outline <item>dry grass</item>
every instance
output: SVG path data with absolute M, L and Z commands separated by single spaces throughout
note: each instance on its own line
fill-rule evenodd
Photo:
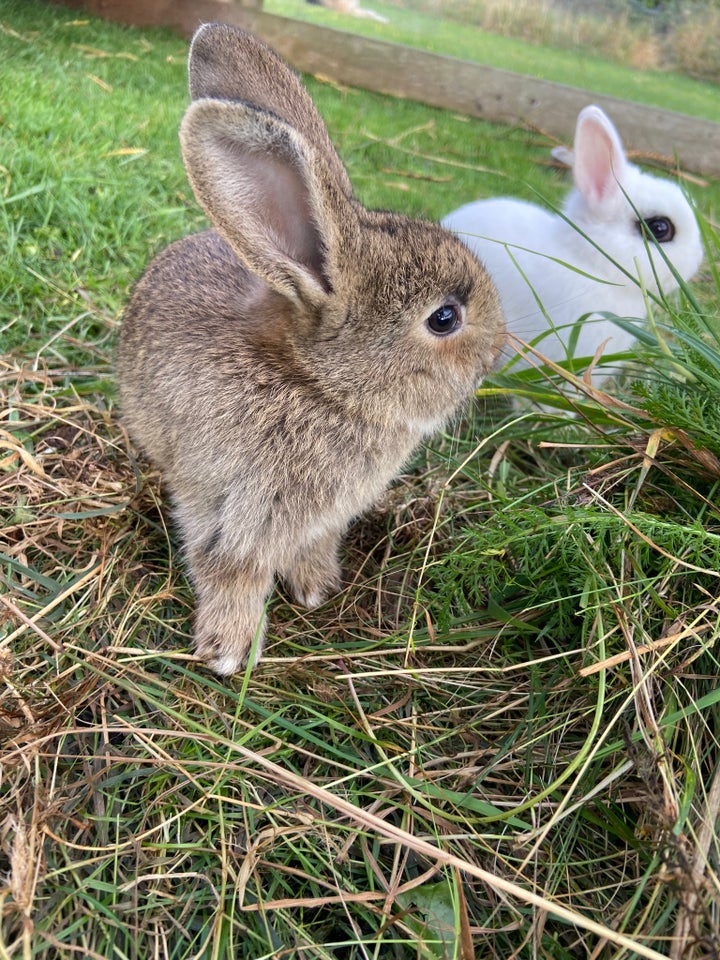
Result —
M 483 406 L 422 454 L 374 513 L 352 528 L 345 552 L 347 587 L 313 614 L 274 597 L 267 657 L 253 675 L 220 681 L 190 654 L 192 603 L 156 476 L 134 458 L 115 409 L 111 362 L 124 280 L 182 215 L 195 225 L 178 172 L 167 159 L 174 148 L 174 117 L 144 141 L 145 120 L 120 128 L 118 143 L 148 152 L 142 166 L 126 167 L 81 145 L 68 163 L 37 139 L 37 125 L 50 130 L 64 151 L 75 145 L 77 100 L 65 114 L 58 90 L 81 89 L 87 143 L 136 112 L 148 88 L 165 105 L 176 95 L 178 40 L 99 24 L 50 24 L 49 8 L 16 4 L 4 62 L 27 56 L 13 83 L 27 83 L 26 113 L 6 128 L 16 136 L 2 209 L 12 245 L 1 318 L 17 345 L 0 359 L 0 877 L 0 957 L 75 958 L 341 958 L 493 958 L 718 960 L 720 728 L 718 574 L 720 568 L 718 350 L 709 325 L 683 359 L 652 348 L 644 370 L 658 370 L 655 390 L 621 408 L 607 395 L 586 399 L 578 419 Z M 363 189 L 380 190 L 386 169 L 401 169 L 409 189 L 376 197 L 421 206 L 430 181 L 445 205 L 466 167 L 477 177 L 477 148 L 459 119 L 367 96 L 317 87 Z M 527 161 L 526 135 L 496 131 L 518 179 L 553 176 Z M 703 316 L 716 316 L 720 285 L 711 230 Z M 116 93 L 98 92 L 78 45 L 109 53 L 92 70 Z M 547 403 L 559 394 L 540 376 L 524 388 Z M 493 142 L 489 133 L 481 154 L 488 165 Z M 142 70 L 120 53 L 145 57 Z
M 671 46 L 672 61 L 678 69 L 690 76 L 706 79 L 716 83 L 720 82 L 720 8 L 709 8 L 690 15 L 676 26 L 667 41 Z
M 461 474 L 448 486 L 448 449 L 398 486 L 378 513 L 352 531 L 347 556 L 353 583 L 317 616 L 276 602 L 268 658 L 254 677 L 221 684 L 187 653 L 191 600 L 162 520 L 154 478 L 141 475 L 105 397 L 106 359 L 101 351 L 78 372 L 5 358 L 3 362 L 2 479 L 4 594 L 0 722 L 7 744 L 3 754 L 5 875 L 2 947 L 6 955 L 109 957 L 109 942 L 124 956 L 370 956 L 363 941 L 404 956 L 504 956 L 557 949 L 551 956 L 716 957 L 716 821 L 720 808 L 716 713 L 720 693 L 698 679 L 719 632 L 717 598 L 697 603 L 657 635 L 647 603 L 631 582 L 616 582 L 573 645 L 538 636 L 543 607 L 507 604 L 500 621 L 487 610 L 468 611 L 448 624 L 429 598 L 443 595 L 440 579 L 475 556 L 458 521 L 506 523 L 508 509 Z M 588 476 L 584 488 L 605 501 L 621 475 L 643 461 L 642 448 Z M 690 561 L 668 554 L 662 594 Z M 674 904 L 675 932 L 651 932 L 665 905 Z M 507 444 L 494 452 L 492 472 L 502 475 L 515 458 Z M 610 650 L 623 635 L 628 653 L 610 658 Z M 455 604 L 467 590 L 449 586 Z M 700 779 L 690 788 L 688 762 Z
M 670 17 L 639 17 L 637 8 L 614 3 L 584 5 L 577 9 L 571 4 L 559 3 L 554 0 L 451 0 L 421 0 L 410 7 L 479 26 L 485 30 L 543 46 L 586 50 L 609 60 L 643 70 L 675 70 L 697 78 L 717 82 L 720 78 L 720 13 L 713 4 L 686 4 Z M 404 7 L 409 5 L 403 0 L 386 0 L 391 4 Z

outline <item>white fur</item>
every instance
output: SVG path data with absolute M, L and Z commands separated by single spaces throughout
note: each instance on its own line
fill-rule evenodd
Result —
M 605 311 L 622 317 L 645 318 L 646 310 L 642 286 L 652 293 L 669 293 L 679 285 L 653 241 L 646 243 L 638 227 L 638 219 L 663 216 L 672 219 L 676 237 L 660 247 L 685 281 L 697 272 L 703 253 L 697 220 L 681 189 L 675 183 L 646 174 L 627 161 L 619 136 L 609 118 L 597 106 L 587 106 L 578 116 L 574 151 L 557 151 L 558 156 L 572 165 L 575 187 L 566 199 L 562 212 L 570 220 L 534 204 L 511 198 L 481 200 L 467 204 L 445 217 L 442 224 L 456 232 L 483 261 L 499 290 L 509 332 L 527 342 L 540 338 L 536 349 L 553 361 L 564 361 L 573 323 L 584 316 L 574 356 L 591 358 L 606 339 L 605 353 L 623 352 L 631 346 L 634 337 L 598 314 Z M 505 363 L 513 354 L 506 349 Z M 527 365 L 523 360 L 511 369 Z M 549 323 L 537 300 L 550 317 Z M 629 279 L 619 267 L 633 275 Z

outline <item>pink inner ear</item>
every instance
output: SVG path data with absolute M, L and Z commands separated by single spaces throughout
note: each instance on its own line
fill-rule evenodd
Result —
M 317 309 L 324 304 L 332 285 L 329 278 L 330 239 L 336 236 L 340 219 L 323 188 L 325 167 L 302 137 L 279 120 L 239 103 L 201 99 L 191 102 L 181 123 L 181 145 L 186 169 L 195 194 L 216 229 L 250 270 L 288 299 Z
M 244 158 L 244 177 L 253 192 L 253 202 L 266 229 L 281 252 L 309 269 L 320 281 L 324 280 L 323 271 L 322 242 L 314 222 L 307 189 L 300 173 L 289 164 L 274 157 L 271 152 L 261 153 L 248 152 Z
M 613 128 L 608 129 L 600 118 L 590 117 L 579 123 L 575 142 L 575 159 L 573 172 L 576 185 L 591 206 L 601 206 L 618 196 L 625 171 L 625 157 L 619 138 Z

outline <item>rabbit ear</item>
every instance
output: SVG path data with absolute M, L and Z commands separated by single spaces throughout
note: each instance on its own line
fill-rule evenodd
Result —
M 332 288 L 330 254 L 337 249 L 340 220 L 348 227 L 354 217 L 348 200 L 334 190 L 323 161 L 297 131 L 273 116 L 240 103 L 206 99 L 194 101 L 187 109 L 179 132 L 186 170 L 197 199 L 219 232 L 249 269 L 282 295 L 312 309 L 320 309 Z
M 616 129 L 604 112 L 597 105 L 583 108 L 578 118 L 573 151 L 573 174 L 576 185 L 590 207 L 604 209 L 611 206 L 623 197 L 621 186 L 626 177 L 627 161 L 622 144 Z
M 574 161 L 574 155 L 573 150 L 563 145 L 559 145 L 551 148 L 551 156 L 558 162 L 564 165 L 564 166 L 572 168 Z
M 243 102 L 275 115 L 301 133 L 306 141 L 322 152 L 339 188 L 349 197 L 353 192 L 346 172 L 331 143 L 324 123 L 300 79 L 272 49 L 251 34 L 229 24 L 211 23 L 202 26 L 196 31 L 191 44 L 188 63 L 190 93 L 193 100 L 208 98 Z

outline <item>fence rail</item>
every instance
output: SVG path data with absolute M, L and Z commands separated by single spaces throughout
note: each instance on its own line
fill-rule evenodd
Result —
M 560 138 L 570 139 L 578 111 L 589 102 L 596 102 L 612 116 L 628 148 L 676 159 L 683 168 L 707 176 L 720 176 L 720 124 L 536 78 L 312 24 L 264 13 L 260 8 L 263 0 L 54 0 L 125 24 L 147 27 L 163 25 L 189 37 L 201 22 L 223 21 L 242 26 L 268 42 L 297 70 L 329 78 L 342 84 L 409 99 L 494 122 L 538 128 Z

